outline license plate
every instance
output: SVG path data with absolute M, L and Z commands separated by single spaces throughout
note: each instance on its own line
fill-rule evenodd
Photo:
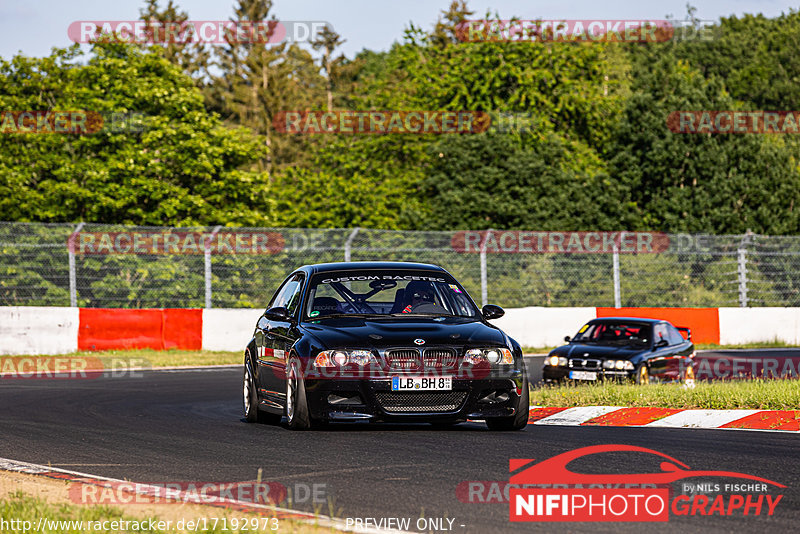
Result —
M 392 377 L 392 391 L 435 391 L 452 390 L 452 377 L 398 377 Z
M 579 371 L 569 371 L 569 379 L 584 380 L 597 380 L 597 372 Z

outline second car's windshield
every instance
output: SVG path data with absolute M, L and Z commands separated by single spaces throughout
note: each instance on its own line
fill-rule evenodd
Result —
M 328 316 L 353 315 L 412 315 L 476 317 L 478 311 L 465 292 L 448 274 L 436 271 L 384 270 L 355 270 L 351 271 L 338 271 L 318 274 L 311 279 L 304 316 L 313 319 Z
M 588 343 L 594 343 L 604 345 L 616 345 L 645 344 L 649 343 L 651 327 L 647 324 L 622 322 L 602 322 L 598 323 L 590 323 L 583 326 L 572 340 L 573 342 Z

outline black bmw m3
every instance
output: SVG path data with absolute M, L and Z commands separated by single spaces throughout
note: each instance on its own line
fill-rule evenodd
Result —
M 487 320 L 503 316 L 502 308 L 490 304 L 479 309 L 461 285 L 446 270 L 434 265 L 393 262 L 352 262 L 304 266 L 289 275 L 277 291 L 256 326 L 254 335 L 245 352 L 243 383 L 244 416 L 248 422 L 279 423 L 285 415 L 289 429 L 308 429 L 317 424 L 341 421 L 426 422 L 444 426 L 481 418 L 491 430 L 517 430 L 526 426 L 528 418 L 528 385 L 520 345 Z

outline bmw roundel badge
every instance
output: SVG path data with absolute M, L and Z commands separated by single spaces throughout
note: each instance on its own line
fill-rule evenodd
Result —
M 414 342 L 417 345 L 421 345 L 425 344 L 425 340 L 423 339 L 417 338 L 419 339 L 415 339 Z

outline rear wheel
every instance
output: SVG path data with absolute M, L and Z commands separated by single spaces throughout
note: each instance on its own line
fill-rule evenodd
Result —
M 527 425 L 529 416 L 529 384 L 526 376 L 522 384 L 522 390 L 516 413 L 513 416 L 500 418 L 486 418 L 486 424 L 489 430 L 498 431 L 506 431 L 521 430 Z
M 306 393 L 299 360 L 295 359 L 291 359 L 287 367 L 286 394 L 286 415 L 289 428 L 296 430 L 306 430 L 311 428 L 312 423 L 307 403 Z
M 642 385 L 646 385 L 650 383 L 650 377 L 649 370 L 645 362 L 643 362 L 637 367 L 635 376 L 635 380 L 636 384 Z

